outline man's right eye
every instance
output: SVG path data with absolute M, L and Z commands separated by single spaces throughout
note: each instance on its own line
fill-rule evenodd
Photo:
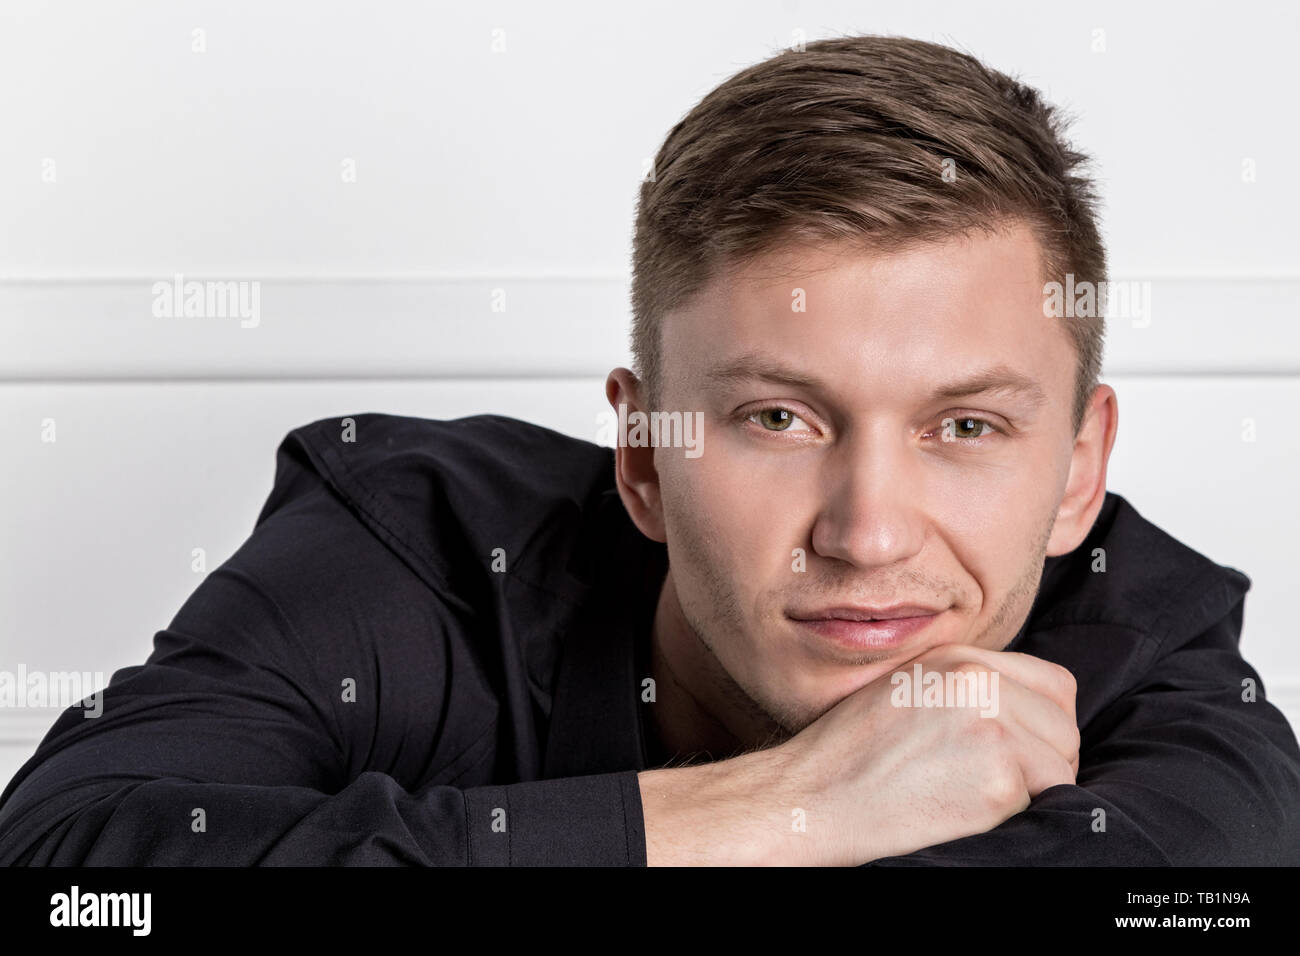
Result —
M 796 422 L 804 423 L 804 429 L 793 429 L 797 431 L 810 430 L 805 422 L 786 407 L 773 406 L 759 409 L 747 415 L 746 419 L 752 421 L 769 431 L 784 431 L 791 430 L 791 426 Z

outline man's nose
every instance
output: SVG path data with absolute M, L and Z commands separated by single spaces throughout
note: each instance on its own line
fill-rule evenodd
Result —
M 863 568 L 885 566 L 905 561 L 920 551 L 924 539 L 923 502 L 925 480 L 916 451 L 901 440 L 885 440 L 864 436 L 858 441 L 842 445 L 827 463 L 822 484 L 823 503 L 813 528 L 812 545 L 818 555 L 839 559 Z

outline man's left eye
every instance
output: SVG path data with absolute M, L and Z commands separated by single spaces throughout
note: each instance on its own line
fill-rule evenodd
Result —
M 944 441 L 967 440 L 980 438 L 998 431 L 989 421 L 973 416 L 961 416 L 959 417 L 947 417 L 942 421 L 941 438 Z

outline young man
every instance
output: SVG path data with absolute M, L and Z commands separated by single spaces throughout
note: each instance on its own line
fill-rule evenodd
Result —
M 1237 650 L 1248 578 L 1177 543 L 1105 487 L 1118 413 L 1114 390 L 1098 383 L 1103 327 L 1094 310 L 1053 309 L 1050 288 L 1092 289 L 1106 277 L 1091 188 L 1053 113 L 1033 91 L 952 50 L 915 40 L 858 36 L 817 42 L 746 69 L 713 91 L 669 134 L 643 187 L 636 228 L 633 297 L 636 369 L 611 372 L 606 396 L 628 426 L 615 450 L 497 415 L 444 422 L 366 414 L 299 427 L 281 445 L 275 485 L 250 538 L 184 605 L 144 665 L 117 672 L 93 721 L 67 711 L 2 796 L 0 862 L 48 864 L 671 864 L 675 863 L 1300 864 L 1300 755 L 1293 733 Z

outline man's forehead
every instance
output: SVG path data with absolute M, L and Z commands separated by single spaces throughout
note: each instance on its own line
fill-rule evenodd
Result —
M 1063 363 L 1073 363 L 1072 346 L 1061 323 L 1043 317 L 1041 259 L 1036 241 L 1027 229 L 915 244 L 892 252 L 855 251 L 847 246 L 790 246 L 720 274 L 665 332 L 678 343 L 668 361 L 691 369 L 691 377 L 715 390 L 747 380 L 830 390 L 848 374 L 903 378 L 929 395 L 955 398 L 994 391 L 1036 408 L 1044 404 Z

